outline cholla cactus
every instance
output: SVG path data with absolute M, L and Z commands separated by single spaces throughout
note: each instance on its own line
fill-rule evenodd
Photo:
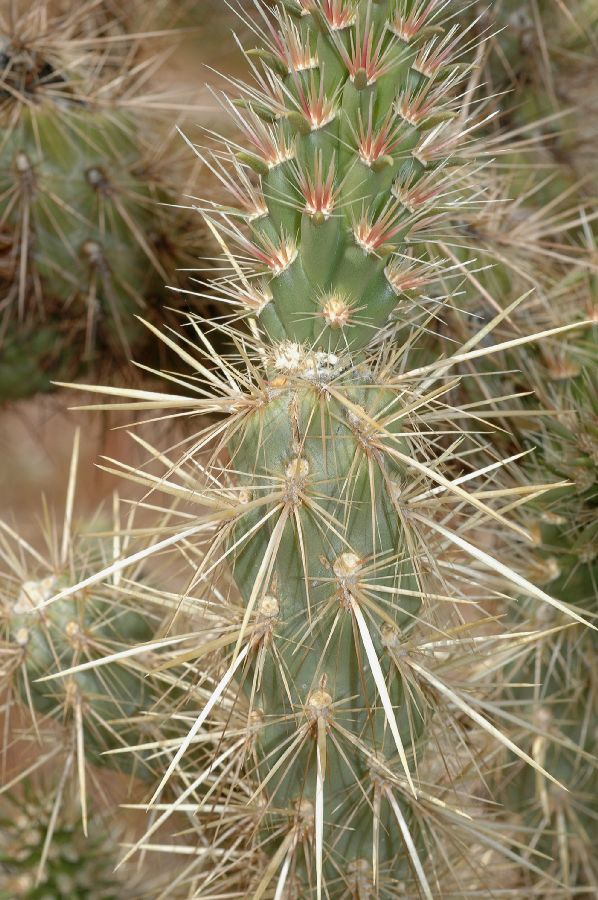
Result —
M 192 373 L 174 376 L 175 395 L 131 391 L 125 408 L 213 414 L 180 461 L 167 452 L 155 452 L 164 476 L 133 473 L 135 479 L 178 498 L 183 515 L 199 519 L 154 545 L 156 552 L 178 544 L 195 569 L 189 591 L 214 616 L 189 646 L 166 663 L 195 667 L 208 697 L 177 749 L 148 808 L 154 808 L 170 779 L 181 778 L 184 789 L 157 821 L 191 802 L 218 839 L 200 852 L 211 864 L 205 877 L 189 872 L 194 898 L 243 893 L 259 898 L 464 896 L 493 890 L 495 852 L 526 865 L 481 799 L 477 773 L 493 770 L 504 747 L 551 782 L 559 781 L 511 738 L 512 729 L 543 736 L 542 725 L 528 724 L 500 704 L 501 669 L 523 664 L 537 635 L 483 619 L 486 602 L 524 595 L 577 622 L 584 619 L 491 553 L 510 532 L 529 542 L 531 534 L 506 513 L 543 487 L 515 484 L 509 464 L 486 445 L 485 400 L 459 409 L 450 400 L 455 368 L 527 343 L 522 335 L 495 346 L 491 335 L 509 314 L 500 310 L 466 342 L 422 359 L 421 344 L 431 324 L 451 302 L 446 286 L 453 262 L 429 251 L 443 242 L 476 180 L 472 133 L 482 117 L 463 98 L 471 33 L 445 17 L 445 4 L 431 0 L 283 0 L 271 11 L 256 2 L 252 32 L 262 46 L 249 52 L 255 83 L 233 82 L 240 96 L 225 100 L 243 136 L 197 151 L 229 188 L 233 206 L 207 205 L 204 213 L 231 269 L 222 289 L 249 327 L 227 330 L 239 353 L 231 359 L 219 355 L 196 320 L 192 334 L 209 359 L 163 335 Z M 243 714 L 246 730 L 223 726 L 213 761 L 192 781 L 186 766 L 187 753 L 223 704 Z M 464 860 L 475 838 L 483 862 Z M 211 776 L 210 803 L 200 792 Z M 95 389 L 121 398 L 126 390 Z M 527 870 L 541 875 L 532 857 Z M 211 803 L 221 821 L 213 825 Z
M 161 872 L 143 871 L 131 867 L 117 868 L 119 859 L 119 841 L 131 837 L 132 829 L 123 823 L 122 812 L 117 820 L 115 809 L 90 816 L 88 837 L 82 833 L 77 817 L 77 810 L 71 796 L 61 808 L 56 807 L 55 792 L 48 777 L 27 778 L 16 793 L 0 798 L 0 900 L 139 900 L 143 897 L 155 897 L 171 879 L 170 866 L 163 866 Z
M 176 234 L 181 229 L 180 214 L 159 204 L 169 198 L 165 165 L 167 140 L 156 137 L 164 130 L 151 110 L 157 99 L 144 93 L 155 59 L 133 57 L 140 36 L 112 41 L 99 24 L 91 36 L 86 29 L 99 7 L 94 1 L 58 15 L 46 1 L 34 4 L 10 4 L 0 15 L 0 197 L 2 348 L 18 342 L 18 332 L 41 328 L 64 353 L 67 370 L 91 358 L 98 347 L 129 350 L 143 332 L 134 315 L 143 312 L 174 269 Z M 26 392 L 30 387 L 24 379 L 19 390 Z
M 120 553 L 120 543 L 101 536 L 88 535 L 74 512 L 78 444 L 75 440 L 62 529 L 45 511 L 44 546 L 34 546 L 16 533 L 6 521 L 0 521 L 0 611 L 1 685 L 5 702 L 5 727 L 12 736 L 4 751 L 20 745 L 26 755 L 34 749 L 34 763 L 11 774 L 11 783 L 18 783 L 27 772 L 49 764 L 62 767 L 65 780 L 59 783 L 59 796 L 73 780 L 78 786 L 84 827 L 87 819 L 87 787 L 96 777 L 88 765 L 107 767 L 147 781 L 158 769 L 150 758 L 151 750 L 135 750 L 135 745 L 151 746 L 155 730 L 151 714 L 157 717 L 155 683 L 148 679 L 140 654 L 130 658 L 130 646 L 147 641 L 146 658 L 151 659 L 153 641 L 162 619 L 147 602 L 142 616 L 136 607 L 135 592 L 143 589 L 134 582 L 122 584 L 114 577 L 109 585 L 78 590 L 75 594 L 52 602 L 53 598 Z M 95 671 L 89 663 L 108 654 L 117 657 L 111 664 Z M 56 671 L 74 668 L 74 672 L 60 679 L 47 680 Z M 106 753 L 132 747 L 127 753 Z M 96 528 L 102 524 L 98 514 L 95 519 Z M 118 528 L 118 506 L 114 525 Z
M 548 2 L 519 8 L 525 52 L 514 52 L 511 29 L 494 39 L 498 46 L 489 80 L 494 87 L 501 84 L 497 59 L 512 61 L 513 93 L 504 103 L 506 121 L 517 126 L 527 153 L 527 175 L 515 174 L 515 202 L 504 206 L 501 218 L 507 221 L 514 207 L 520 219 L 494 235 L 494 258 L 500 265 L 480 279 L 487 288 L 490 278 L 503 285 L 499 298 L 502 306 L 515 302 L 528 281 L 541 289 L 514 317 L 519 327 L 549 328 L 563 322 L 596 321 L 595 230 L 596 207 L 587 176 L 593 164 L 587 149 L 593 124 L 591 92 L 573 100 L 580 65 L 588 78 L 596 32 L 596 5 L 579 3 L 567 8 Z M 520 737 L 537 763 L 556 775 L 566 791 L 515 762 L 507 777 L 509 807 L 519 813 L 528 831 L 529 858 L 538 851 L 537 864 L 547 871 L 543 880 L 526 874 L 522 890 L 549 897 L 594 896 L 598 888 L 598 876 L 591 842 L 597 823 L 596 786 L 597 648 L 595 633 L 567 625 L 566 618 L 533 604 L 521 604 L 514 612 L 515 628 L 530 622 L 544 634 L 526 663 L 521 659 L 510 680 L 528 687 L 508 690 L 510 701 L 543 732 Z M 564 483 L 530 506 L 527 521 L 536 546 L 532 552 L 524 544 L 512 551 L 513 566 L 554 596 L 595 617 L 598 592 L 598 569 L 596 565 L 596 480 L 598 471 L 595 374 L 598 358 L 595 327 L 574 329 L 564 340 L 554 339 L 505 357 L 501 393 L 519 389 L 533 391 L 533 402 L 525 401 L 514 423 L 516 441 L 527 453 L 524 469 L 543 482 L 556 478 Z M 484 380 L 471 378 L 466 383 L 470 396 L 478 396 Z M 515 173 L 523 157 L 504 156 L 505 169 Z M 540 419 L 532 408 L 539 402 L 548 415 Z M 500 18 L 509 4 L 497 4 L 494 11 Z M 540 173 L 533 188 L 532 168 Z
M 598 38 L 598 4 L 593 0 L 577 0 L 565 6 L 557 0 L 538 0 L 532 4 L 522 3 L 517 0 L 498 0 L 485 9 L 482 21 L 491 20 L 495 33 L 489 47 L 488 62 L 484 75 L 489 93 L 507 91 L 508 102 L 502 105 L 508 121 L 526 129 L 544 142 L 544 161 L 555 160 L 562 166 L 561 183 L 578 181 L 584 184 L 584 192 L 592 198 L 591 180 L 587 172 L 595 168 L 593 149 L 596 137 L 596 101 L 594 92 L 587 89 L 587 84 L 596 76 L 596 50 Z
M 81 832 L 75 817 L 65 809 L 57 816 L 53 814 L 52 796 L 45 796 L 39 783 L 27 782 L 23 797 L 9 802 L 5 800 L 0 809 L 0 899 L 5 900 L 58 900 L 63 897 L 72 900 L 112 900 L 123 895 L 123 881 L 113 871 L 118 859 L 117 845 L 97 816 L 90 821 L 90 836 L 86 839 Z M 51 845 L 45 841 L 49 832 L 52 837 Z
M 566 791 L 546 783 L 546 779 L 515 769 L 511 787 L 525 816 L 526 824 L 534 829 L 533 846 L 545 854 L 548 878 L 545 885 L 546 896 L 593 896 L 598 888 L 598 872 L 593 851 L 593 836 L 598 818 L 596 796 L 598 733 L 595 726 L 598 715 L 598 650 L 595 633 L 567 625 L 561 616 L 548 615 L 538 607 L 525 610 L 545 633 L 526 666 L 519 673 L 518 680 L 531 686 L 518 696 L 545 734 L 528 741 L 531 754 L 544 766 L 556 774 Z M 533 425 L 522 420 L 521 442 L 538 446 L 535 466 L 546 474 L 564 479 L 564 486 L 550 493 L 537 505 L 531 527 L 536 543 L 535 559 L 536 579 L 552 594 L 596 616 L 598 593 L 596 487 L 598 472 L 597 388 L 594 374 L 598 358 L 594 334 L 586 329 L 584 336 L 544 353 L 542 359 L 524 360 L 528 379 L 551 416 Z M 578 310 L 584 302 L 577 296 Z

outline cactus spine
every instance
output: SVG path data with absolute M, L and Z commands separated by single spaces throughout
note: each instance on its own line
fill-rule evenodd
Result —
M 455 366 L 493 354 L 487 338 L 506 316 L 500 312 L 470 340 L 431 362 L 421 358 L 421 342 L 446 297 L 446 264 L 430 253 L 474 185 L 473 114 L 462 107 L 470 34 L 444 18 L 445 4 L 431 0 L 282 0 L 273 11 L 257 3 L 252 27 L 262 46 L 248 52 L 255 80 L 228 104 L 243 136 L 200 151 L 228 180 L 235 207 L 206 205 L 205 215 L 231 267 L 222 289 L 240 308 L 249 329 L 229 329 L 239 354 L 233 361 L 219 355 L 198 326 L 193 333 L 209 358 L 210 368 L 184 346 L 177 351 L 193 376 L 174 376 L 177 394 L 132 393 L 127 407 L 224 414 L 224 421 L 209 421 L 179 464 L 160 454 L 166 479 L 134 477 L 210 512 L 162 544 L 200 542 L 192 588 L 200 588 L 208 604 L 227 565 L 229 604 L 183 655 L 170 661 L 195 665 L 212 690 L 166 770 L 149 808 L 169 781 L 183 771 L 185 755 L 221 702 L 236 700 L 247 712 L 246 758 L 221 793 L 224 819 L 253 818 L 251 853 L 226 852 L 192 896 L 213 896 L 230 888 L 260 898 L 463 896 L 464 885 L 491 889 L 476 866 L 464 873 L 463 849 L 474 840 L 522 861 L 475 813 L 473 772 L 480 761 L 489 765 L 502 745 L 541 774 L 544 767 L 510 739 L 496 687 L 501 666 L 526 656 L 533 637 L 526 633 L 484 635 L 462 610 L 521 593 L 580 621 L 581 616 L 528 581 L 478 543 L 478 534 L 510 528 L 527 540 L 530 534 L 504 516 L 514 491 L 520 499 L 537 488 L 505 486 L 493 477 L 508 464 L 487 451 L 479 433 L 458 428 L 461 420 L 483 416 L 485 402 L 460 410 L 447 399 Z M 243 777 L 254 786 L 248 799 L 240 788 Z M 215 649 L 223 650 L 213 668 L 206 664 Z

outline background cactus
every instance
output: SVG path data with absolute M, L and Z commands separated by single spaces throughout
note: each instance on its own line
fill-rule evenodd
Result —
M 556 0 L 535 0 L 529 4 L 511 0 L 500 0 L 488 6 L 476 4 L 468 15 L 480 15 L 480 26 L 494 30 L 486 48 L 483 81 L 487 95 L 497 97 L 501 107 L 500 127 L 515 127 L 534 137 L 537 146 L 535 165 L 559 164 L 560 172 L 551 190 L 577 182 L 582 194 L 591 201 L 595 200 L 591 175 L 596 173 L 592 150 L 596 133 L 596 93 L 586 87 L 596 73 L 596 52 L 598 36 L 598 7 L 594 0 L 578 0 L 566 6 Z
M 161 57 L 144 49 L 142 36 L 110 35 L 109 13 L 93 2 L 58 13 L 45 1 L 33 5 L 13 4 L 0 14 L 0 164 L 1 304 L 0 337 L 3 355 L 14 356 L 16 348 L 33 339 L 39 345 L 41 331 L 53 348 L 52 374 L 64 376 L 104 354 L 126 356 L 144 333 L 134 314 L 151 315 L 164 301 L 158 299 L 177 266 L 186 262 L 185 213 L 164 204 L 172 198 L 168 184 L 177 167 L 164 124 L 164 109 L 173 101 L 153 96 L 149 80 Z M 9 373 L 0 383 L 0 398 L 30 393 L 44 385 L 42 375 L 13 379 Z M 175 131 L 168 115 L 170 135 Z
M 509 533 L 529 543 L 530 532 L 507 514 L 547 487 L 527 484 L 487 439 L 499 393 L 461 406 L 452 401 L 456 369 L 528 343 L 521 333 L 495 345 L 493 335 L 509 317 L 509 305 L 484 293 L 486 324 L 462 342 L 423 351 L 429 329 L 454 299 L 448 272 L 464 268 L 440 253 L 481 189 L 472 132 L 485 121 L 464 91 L 475 41 L 436 1 L 284 0 L 272 11 L 258 4 L 251 28 L 260 46 L 249 50 L 254 79 L 250 86 L 233 80 L 237 96 L 225 99 L 243 136 L 197 150 L 228 184 L 234 205 L 205 204 L 204 213 L 230 267 L 222 288 L 249 327 L 227 330 L 238 350 L 230 359 L 217 352 L 197 322 L 193 334 L 207 358 L 162 336 L 192 372 L 171 377 L 177 393 L 132 392 L 125 408 L 225 415 L 208 421 L 177 463 L 172 450 L 152 455 L 165 466 L 163 476 L 128 475 L 177 498 L 181 513 L 198 519 L 156 545 L 156 551 L 178 544 L 195 569 L 188 592 L 211 610 L 215 590 L 219 614 L 181 651 L 172 651 L 167 663 L 195 667 L 208 696 L 169 764 L 147 809 L 152 809 L 171 778 L 183 779 L 185 789 L 160 815 L 160 822 L 190 797 L 210 829 L 210 805 L 196 794 L 215 765 L 223 769 L 212 790 L 222 820 L 242 824 L 243 848 L 228 837 L 213 843 L 213 865 L 204 880 L 189 869 L 194 898 L 230 890 L 254 897 L 454 896 L 491 890 L 487 865 L 496 853 L 536 878 L 545 878 L 533 855 L 526 860 L 508 822 L 494 821 L 475 772 L 490 773 L 507 750 L 550 784 L 556 778 L 526 746 L 529 735 L 545 739 L 545 725 L 511 712 L 500 681 L 530 658 L 543 635 L 487 615 L 487 604 L 523 596 L 580 623 L 582 615 L 509 566 Z M 246 734 L 224 727 L 219 750 L 239 757 L 235 769 L 216 756 L 194 781 L 185 780 L 187 752 L 223 703 L 243 713 Z M 485 862 L 465 866 L 473 838 L 481 847 Z M 563 330 L 558 327 L 539 329 L 544 339 Z
M 525 611 L 545 634 L 519 678 L 531 686 L 517 696 L 544 731 L 543 738 L 528 739 L 531 754 L 557 776 L 567 791 L 548 785 L 544 779 L 519 770 L 511 786 L 528 822 L 534 829 L 533 845 L 547 854 L 547 874 L 566 887 L 559 889 L 547 882 L 548 896 L 592 896 L 598 888 L 598 875 L 591 847 L 598 814 L 596 756 L 598 701 L 595 674 L 598 669 L 597 644 L 594 632 L 569 626 L 560 614 L 552 618 L 537 608 Z M 552 595 L 585 610 L 593 619 L 597 610 L 598 586 L 596 514 L 596 478 L 598 470 L 596 451 L 596 387 L 594 374 L 598 361 L 594 328 L 578 332 L 576 341 L 565 340 L 558 348 L 537 358 L 522 358 L 523 372 L 550 415 L 544 420 L 521 420 L 518 437 L 524 447 L 536 446 L 535 460 L 527 465 L 541 476 L 563 478 L 563 488 L 550 492 L 530 510 L 530 525 L 537 547 L 532 559 L 536 578 Z M 592 298 L 587 277 L 571 311 L 579 318 Z M 520 568 L 529 567 L 529 554 L 521 551 Z
M 145 571 L 142 550 L 139 564 L 121 578 L 117 561 L 132 537 L 120 533 L 126 508 L 115 495 L 111 517 L 100 507 L 92 516 L 81 516 L 76 503 L 79 438 L 76 434 L 61 525 L 42 504 L 40 533 L 23 538 L 4 518 L 0 522 L 0 678 L 2 750 L 1 758 L 0 819 L 5 816 L 0 833 L 0 897 L 53 900 L 83 898 L 187 897 L 176 889 L 180 855 L 198 857 L 184 833 L 193 822 L 184 806 L 167 820 L 179 840 L 172 844 L 172 856 L 154 867 L 148 853 L 167 850 L 173 836 L 158 823 L 152 830 L 154 845 L 142 837 L 134 811 L 160 778 L 188 729 L 188 715 L 177 711 L 184 701 L 203 705 L 206 688 L 187 676 L 187 667 L 163 663 L 154 650 L 179 644 L 185 639 L 177 633 L 162 637 L 162 625 L 176 617 L 180 628 L 188 626 L 191 603 L 181 604 L 179 596 L 156 589 L 155 584 L 177 585 L 178 579 L 152 562 Z M 208 767 L 225 721 L 234 731 L 234 716 L 225 709 L 187 755 L 190 773 Z M 134 847 L 142 844 L 146 860 L 143 866 L 115 869 L 123 853 L 117 842 L 126 838 Z M 115 570 L 108 584 L 97 583 L 94 574 L 103 564 Z M 219 783 L 221 775 L 208 774 L 202 781 L 204 798 Z M 126 799 L 131 815 L 114 807 Z M 131 528 L 134 518 L 129 511 L 126 524 Z M 204 623 L 210 611 L 206 609 L 199 616 Z M 188 786 L 182 773 L 181 790 Z
M 110 900 L 123 895 L 123 879 L 111 871 L 119 860 L 117 846 L 98 816 L 92 819 L 90 836 L 86 839 L 78 827 L 76 817 L 63 810 L 53 822 L 53 795 L 45 795 L 42 784 L 34 781 L 27 783 L 22 796 L 3 803 L 0 813 L 2 828 L 0 839 L 0 897 L 4 900 L 23 898 L 30 900 L 58 900 L 63 897 L 78 900 Z M 45 843 L 49 832 L 51 836 L 51 844 Z
M 124 822 L 122 812 L 119 819 L 111 818 L 105 811 L 93 813 L 89 821 L 89 834 L 85 836 L 80 827 L 76 802 L 71 794 L 59 809 L 55 803 L 56 788 L 48 777 L 26 778 L 18 791 L 0 799 L 0 899 L 5 900 L 109 900 L 132 900 L 149 896 L 156 897 L 171 881 L 167 865 L 157 872 L 148 864 L 142 870 L 131 867 L 117 868 L 120 854 L 119 841 L 131 836 L 130 823 Z
M 595 247 L 596 205 L 588 147 L 595 129 L 594 93 L 580 87 L 590 76 L 595 55 L 596 24 L 595 5 L 580 3 L 567 7 L 551 3 L 496 4 L 491 11 L 506 30 L 494 36 L 486 67 L 487 91 L 508 86 L 496 128 L 514 128 L 524 150 L 503 155 L 502 167 L 511 174 L 513 203 L 507 205 L 503 220 L 509 222 L 509 208 L 518 210 L 519 223 L 495 232 L 493 254 L 499 263 L 490 274 L 501 281 L 500 304 L 513 302 L 524 288 L 522 276 L 539 287 L 536 298 L 524 305 L 505 329 L 504 337 L 523 328 L 596 320 Z M 595 727 L 598 710 L 595 680 L 597 643 L 594 632 L 569 626 L 561 615 L 548 615 L 534 603 L 514 610 L 515 628 L 529 621 L 544 634 L 532 654 L 509 679 L 528 686 L 508 691 L 512 702 L 544 732 L 524 738 L 528 752 L 566 786 L 566 792 L 516 762 L 507 778 L 508 806 L 531 830 L 526 839 L 530 854 L 537 850 L 547 855 L 537 863 L 547 871 L 544 879 L 524 878 L 525 890 L 552 897 L 595 896 L 598 878 L 590 843 L 598 817 Z M 595 324 L 505 357 L 502 392 L 512 389 L 530 390 L 506 444 L 534 452 L 521 462 L 528 475 L 541 480 L 562 480 L 563 485 L 531 505 L 526 517 L 536 545 L 532 555 L 526 546 L 514 547 L 513 564 L 548 592 L 595 617 L 598 592 L 596 561 L 596 367 L 598 359 Z M 467 392 L 479 397 L 480 384 L 471 379 L 462 383 Z M 538 402 L 547 415 L 539 419 L 532 407 Z M 524 249 L 509 252 L 518 242 Z
M 57 802 L 71 781 L 78 786 L 84 830 L 88 811 L 87 792 L 96 777 L 90 766 L 111 767 L 136 778 L 151 779 L 154 769 L 148 751 L 136 753 L 135 744 L 149 745 L 156 734 L 152 715 L 159 716 L 155 707 L 166 686 L 161 682 L 159 692 L 136 657 L 118 656 L 136 642 L 149 642 L 148 657 L 162 618 L 147 603 L 142 616 L 137 610 L 134 598 L 136 585 L 120 585 L 117 579 L 98 588 L 85 588 L 53 603 L 49 600 L 118 554 L 120 545 L 107 538 L 88 534 L 91 523 L 84 524 L 76 517 L 75 496 L 78 442 L 76 438 L 62 528 L 47 515 L 44 531 L 45 543 L 37 549 L 18 535 L 6 521 L 0 521 L 0 558 L 2 565 L 0 596 L 1 641 L 3 664 L 0 682 L 5 702 L 5 735 L 10 735 L 13 718 L 19 723 L 5 747 L 5 753 L 18 743 L 27 757 L 33 749 L 34 761 L 13 773 L 9 783 L 18 783 L 23 775 L 60 759 L 67 782 L 61 783 Z M 110 665 L 89 671 L 89 662 L 110 653 L 118 658 Z M 59 680 L 44 680 L 55 671 L 75 667 L 82 668 Z M 106 756 L 106 751 L 127 748 L 127 753 Z M 98 511 L 94 527 L 101 528 L 102 518 Z

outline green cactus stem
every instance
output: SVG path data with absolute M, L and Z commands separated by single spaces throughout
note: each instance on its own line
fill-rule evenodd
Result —
M 236 97 L 224 97 L 241 135 L 200 150 L 228 179 L 234 206 L 205 204 L 204 213 L 230 267 L 223 288 L 248 324 L 235 330 L 236 356 L 221 356 L 199 326 L 191 332 L 210 362 L 208 367 L 189 339 L 176 350 L 192 375 L 175 375 L 176 394 L 130 393 L 125 407 L 225 416 L 209 419 L 177 464 L 169 452 L 154 455 L 167 468 L 163 479 L 136 472 L 131 476 L 197 510 L 197 521 L 156 543 L 156 552 L 175 544 L 194 546 L 192 586 L 210 602 L 223 576 L 232 600 L 222 604 L 222 620 L 183 651 L 178 662 L 195 665 L 210 694 L 172 758 L 151 803 L 156 802 L 221 703 L 239 702 L 247 710 L 247 753 L 239 752 L 239 771 L 219 796 L 226 817 L 253 817 L 253 841 L 238 860 L 229 845 L 195 896 L 213 896 L 231 889 L 255 898 L 433 897 L 463 895 L 463 858 L 473 839 L 525 864 L 504 835 L 474 815 L 472 768 L 490 758 L 488 740 L 555 780 L 510 738 L 513 720 L 497 699 L 503 657 L 527 655 L 532 638 L 503 629 L 489 636 L 476 621 L 488 601 L 523 594 L 581 623 L 584 617 L 510 568 L 509 559 L 493 557 L 491 535 L 513 532 L 529 542 L 529 532 L 506 516 L 515 490 L 517 506 L 538 488 L 508 482 L 509 464 L 488 447 L 483 403 L 456 408 L 449 398 L 456 367 L 529 342 L 524 334 L 496 346 L 491 335 L 508 314 L 495 305 L 478 334 L 422 363 L 420 347 L 434 318 L 454 299 L 444 285 L 450 261 L 428 251 L 442 240 L 475 181 L 475 128 L 484 121 L 474 105 L 464 106 L 472 38 L 435 0 L 284 0 L 270 9 L 257 2 L 249 26 L 260 47 L 248 50 L 254 78 L 248 86 L 232 79 Z M 458 759 L 460 746 L 467 757 L 452 779 L 438 759 Z M 492 876 L 474 861 L 471 875 L 489 892 Z M 242 804 L 237 799 L 245 779 L 250 787 Z M 98 392 L 123 397 L 119 389 L 95 388 Z
M 90 836 L 85 838 L 78 827 L 75 817 L 65 810 L 57 817 L 53 815 L 52 795 L 44 795 L 41 784 L 28 782 L 23 797 L 2 804 L 0 811 L 0 899 L 5 900 L 60 900 L 114 900 L 122 896 L 123 882 L 121 877 L 113 872 L 118 856 L 116 844 L 97 815 L 90 822 Z
M 145 655 L 151 659 L 151 641 L 160 625 L 160 617 L 148 604 L 141 614 L 134 601 L 134 585 L 119 591 L 117 580 L 108 585 L 82 587 L 74 595 L 60 596 L 101 566 L 113 563 L 119 546 L 106 538 L 88 533 L 76 516 L 75 491 L 79 436 L 75 440 L 62 529 L 46 514 L 45 530 L 36 547 L 17 534 L 7 520 L 0 522 L 0 559 L 3 567 L 0 582 L 0 638 L 3 664 L 0 682 L 4 691 L 8 726 L 13 708 L 21 711 L 28 723 L 12 736 L 11 745 L 21 739 L 38 747 L 36 767 L 51 759 L 61 759 L 78 785 L 84 825 L 87 818 L 88 763 L 147 780 L 155 776 L 156 769 L 147 750 L 136 751 L 136 745 L 150 745 L 156 734 L 157 699 L 154 680 L 148 678 L 139 653 L 130 658 L 130 646 L 150 642 Z M 89 664 L 107 655 L 116 657 L 110 665 L 95 669 Z M 51 679 L 58 671 L 69 669 L 68 676 Z M 99 512 L 94 521 L 96 528 L 102 527 Z
M 166 205 L 173 162 L 163 130 L 163 116 L 151 112 L 152 95 L 141 90 L 151 58 L 137 62 L 132 73 L 127 71 L 141 37 L 108 38 L 100 25 L 92 36 L 84 28 L 86 14 L 98 13 L 98 3 L 84 3 L 76 12 L 62 13 L 47 9 L 45 0 L 40 9 L 17 4 L 0 14 L 0 228 L 2 255 L 0 282 L 2 319 L 0 334 L 22 331 L 23 336 L 36 327 L 53 329 L 59 336 L 65 316 L 77 324 L 75 345 L 64 339 L 59 347 L 67 361 L 93 361 L 99 348 L 128 355 L 146 333 L 135 315 L 152 315 L 156 297 L 186 254 L 176 248 L 185 215 Z M 3 352 L 7 339 L 1 336 Z

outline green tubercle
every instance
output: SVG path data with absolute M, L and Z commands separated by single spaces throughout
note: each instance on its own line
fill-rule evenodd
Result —
M 50 797 L 40 796 L 41 785 L 29 784 L 26 796 L 10 803 L 5 802 L 0 810 L 0 900 L 78 900 L 116 900 L 123 895 L 123 880 L 113 871 L 118 859 L 117 845 L 98 816 L 91 819 L 89 838 L 83 835 L 76 820 L 65 811 L 53 822 L 53 803 Z M 49 850 L 43 851 L 48 828 L 52 837 Z

